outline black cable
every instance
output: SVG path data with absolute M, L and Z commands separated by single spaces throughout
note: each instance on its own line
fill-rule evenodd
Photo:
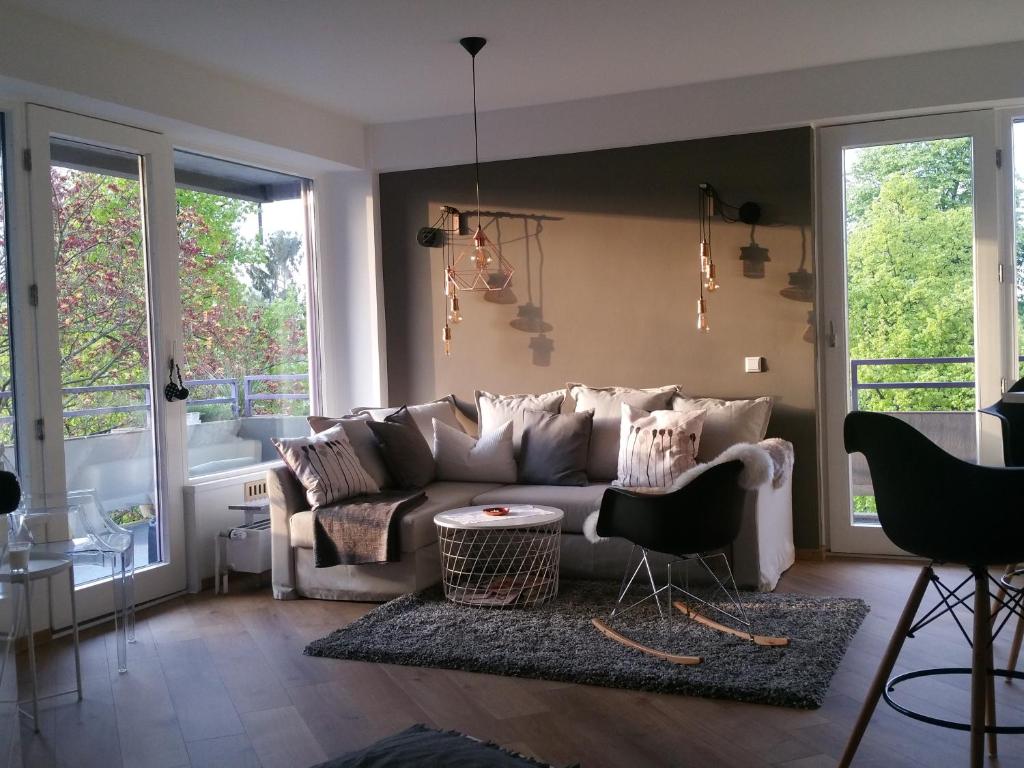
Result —
M 480 212 L 481 208 L 480 199 L 479 151 L 478 140 L 478 127 L 477 104 L 476 82 L 475 69 L 475 54 L 471 56 L 472 66 L 473 109 L 474 127 L 475 163 L 475 181 L 477 204 L 477 227 L 480 228 Z

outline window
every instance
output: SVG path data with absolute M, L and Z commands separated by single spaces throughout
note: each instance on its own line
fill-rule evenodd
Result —
M 254 465 L 278 458 L 269 438 L 308 434 L 305 418 L 310 412 L 310 265 L 307 216 L 308 180 L 180 151 L 175 153 L 181 294 L 185 345 L 180 367 L 188 390 L 188 475 L 195 477 Z
M 4 126 L 3 115 L 0 113 L 0 468 L 12 469 L 16 462 L 15 423 L 13 388 L 12 343 L 9 302 L 8 297 L 9 276 L 7 242 L 7 208 L 5 192 L 5 175 L 6 163 Z

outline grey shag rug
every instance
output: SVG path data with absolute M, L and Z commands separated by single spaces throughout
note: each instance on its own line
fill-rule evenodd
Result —
M 398 598 L 376 608 L 353 623 L 309 644 L 304 652 L 311 656 L 462 670 L 503 675 L 727 699 L 800 708 L 820 707 L 833 675 L 869 608 L 859 599 L 745 592 L 740 597 L 756 633 L 790 637 L 789 647 L 765 647 L 701 626 L 677 613 L 675 619 L 659 619 L 656 609 L 639 608 L 613 620 L 607 619 L 618 585 L 608 582 L 562 581 L 557 598 L 540 608 L 501 610 L 460 606 L 445 601 L 439 587 Z M 593 617 L 604 618 L 609 625 L 638 642 L 672 653 L 701 656 L 702 664 L 680 667 L 609 640 L 590 623 Z

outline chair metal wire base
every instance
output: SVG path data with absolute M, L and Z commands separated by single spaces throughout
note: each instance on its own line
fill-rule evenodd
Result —
M 668 615 L 673 616 L 673 591 L 681 595 L 688 606 L 698 605 L 708 608 L 741 625 L 746 633 L 750 633 L 751 624 L 739 599 L 738 589 L 726 556 L 722 553 L 715 553 L 709 556 L 698 554 L 678 558 L 666 566 L 668 580 L 662 587 L 657 586 L 651 569 L 648 550 L 635 545 L 630 553 L 616 603 L 609 617 L 614 618 L 652 599 L 656 602 L 660 617 L 665 615 L 661 603 L 661 594 L 666 593 Z M 688 578 L 685 587 L 677 585 L 673 579 L 673 562 L 687 565 L 696 562 L 712 577 L 715 587 L 711 599 L 722 592 L 733 606 L 735 614 L 689 591 Z M 623 608 L 621 606 L 627 594 L 641 572 L 645 574 L 650 585 L 651 592 Z M 720 579 L 708 561 L 721 556 L 726 572 L 726 579 Z M 638 548 L 641 554 L 639 561 L 630 574 L 633 558 Z
M 500 608 L 527 607 L 539 605 L 553 599 L 558 592 L 561 524 L 557 522 L 512 528 L 491 527 L 474 529 L 438 527 L 444 594 L 449 601 L 468 606 Z

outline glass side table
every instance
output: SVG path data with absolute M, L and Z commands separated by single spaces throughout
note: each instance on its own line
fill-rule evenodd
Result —
M 66 572 L 71 598 L 72 625 L 77 688 L 49 695 L 41 698 L 52 698 L 76 692 L 79 700 L 83 699 L 82 692 L 78 620 L 75 603 L 75 588 L 72 558 L 41 552 L 32 552 L 26 569 L 12 569 L 8 561 L 0 565 L 0 583 L 8 583 L 22 587 L 25 610 L 29 665 L 32 695 L 32 710 L 30 714 L 20 707 L 23 702 L 18 702 L 20 712 L 32 718 L 34 731 L 39 733 L 37 675 L 34 633 L 32 623 L 32 593 L 33 581 L 48 580 Z M 15 629 L 12 633 L 13 638 L 18 636 L 21 611 L 15 608 Z

